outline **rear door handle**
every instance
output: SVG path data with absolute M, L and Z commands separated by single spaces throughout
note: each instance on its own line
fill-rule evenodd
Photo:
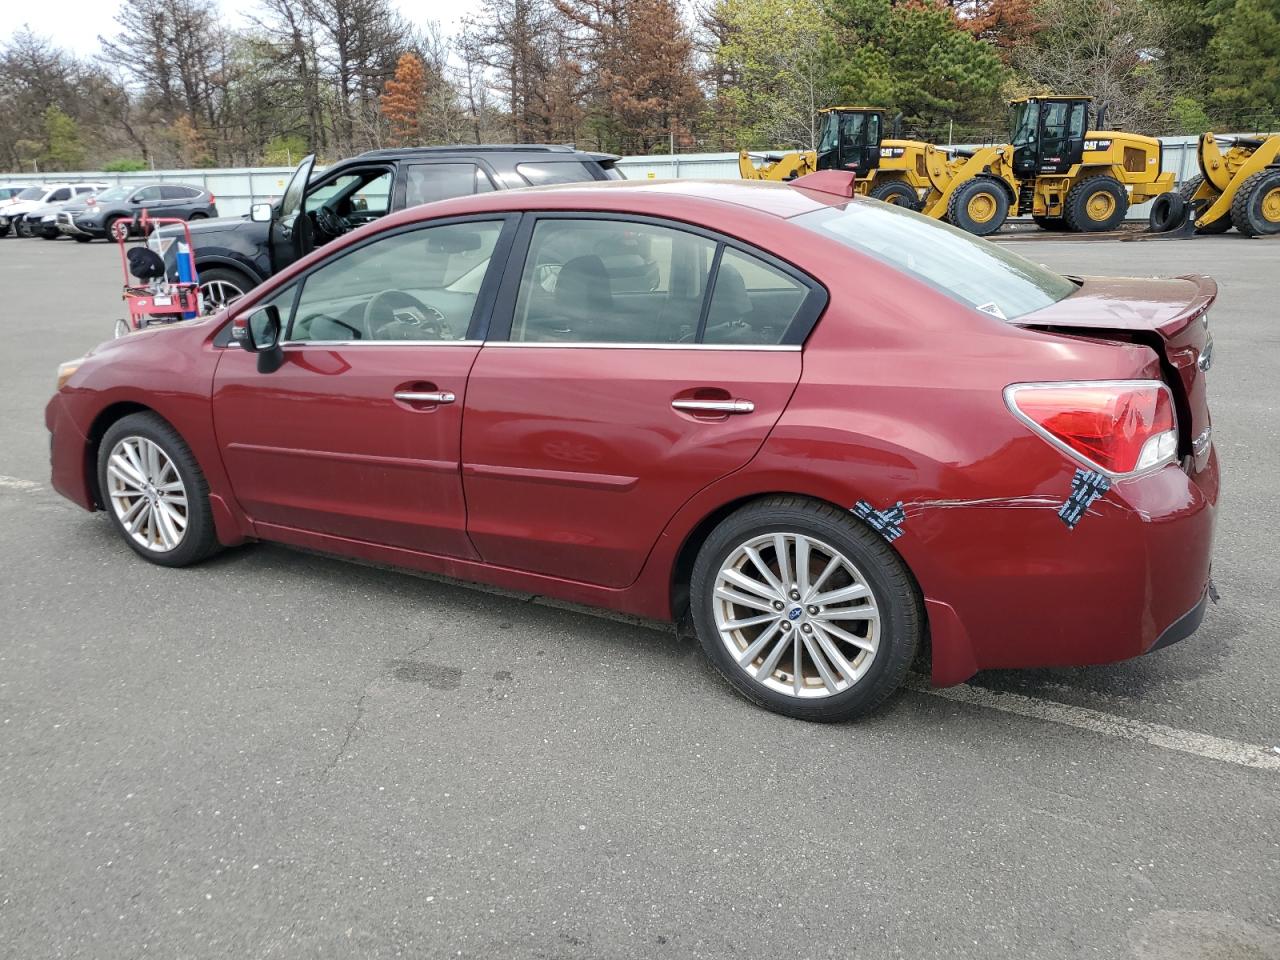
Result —
M 418 403 L 428 403 L 447 404 L 455 402 L 456 398 L 455 393 L 444 391 L 396 391 L 394 395 L 395 399 L 405 402 Z
M 755 407 L 752 401 L 744 399 L 718 400 L 676 399 L 671 402 L 672 408 L 679 411 L 697 413 L 742 414 L 746 414 L 754 412 Z

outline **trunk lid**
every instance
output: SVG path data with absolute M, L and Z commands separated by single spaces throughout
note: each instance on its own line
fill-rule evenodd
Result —
M 1170 279 L 1118 278 L 1078 278 L 1079 290 L 1057 303 L 1012 321 L 1019 326 L 1066 334 L 1139 343 L 1150 347 L 1159 355 L 1163 378 L 1173 393 L 1179 424 L 1179 456 L 1193 458 L 1197 471 L 1207 464 L 1211 437 L 1211 423 L 1206 394 L 1206 373 L 1212 362 L 1212 337 L 1208 330 L 1207 313 L 1217 296 L 1217 282 L 1206 276 L 1192 275 Z

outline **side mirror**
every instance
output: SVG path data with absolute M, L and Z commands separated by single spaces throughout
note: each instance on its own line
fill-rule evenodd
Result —
M 258 203 L 251 206 L 250 215 L 250 219 L 254 222 L 266 223 L 272 221 L 274 212 L 272 205 L 268 203 Z
M 237 317 L 233 322 L 232 335 L 244 350 L 258 355 L 258 372 L 264 374 L 273 372 L 283 364 L 284 355 L 281 343 L 282 331 L 279 310 L 275 305 L 268 305 L 244 317 Z

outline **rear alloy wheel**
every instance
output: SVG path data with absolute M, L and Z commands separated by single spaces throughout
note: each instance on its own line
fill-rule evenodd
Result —
M 897 555 L 880 536 L 834 506 L 792 497 L 774 497 L 751 504 L 724 520 L 700 549 L 691 583 L 691 601 L 701 646 L 717 670 L 745 697 L 775 712 L 805 720 L 832 722 L 861 716 L 875 709 L 901 684 L 918 646 L 921 618 L 915 588 Z
M 1280 170 L 1263 170 L 1245 179 L 1232 200 L 1230 216 L 1232 222 L 1240 233 L 1253 237 L 1280 234 Z
M 167 566 L 183 566 L 199 561 L 217 549 L 206 481 L 188 446 L 167 422 L 151 412 L 127 416 L 109 427 L 99 446 L 98 474 L 101 499 L 116 528 L 133 550 L 152 562 Z
M 1077 232 L 1103 232 L 1117 229 L 1124 220 L 1129 208 L 1128 195 L 1123 184 L 1111 176 L 1096 176 L 1077 184 L 1067 194 L 1065 205 L 1065 220 L 1070 229 Z
M 204 313 L 210 315 L 221 310 L 242 298 L 253 286 L 237 271 L 225 268 L 211 268 L 200 272 L 199 277 Z
M 916 190 L 907 183 L 900 180 L 891 180 L 873 186 L 868 193 L 869 197 L 887 203 L 903 207 L 910 210 L 919 211 L 922 205 Z
M 952 224 L 970 233 L 980 236 L 987 236 L 999 230 L 1006 220 L 1009 207 L 1009 197 L 1000 183 L 989 177 L 977 177 L 959 186 L 948 201 L 947 218 Z

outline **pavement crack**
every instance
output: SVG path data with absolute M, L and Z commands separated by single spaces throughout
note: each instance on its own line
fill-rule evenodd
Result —
M 351 744 L 355 738 L 357 730 L 365 712 L 365 706 L 369 696 L 369 688 L 374 680 L 370 680 L 365 686 L 355 704 L 355 714 L 345 728 L 343 740 L 339 748 L 321 771 L 318 779 L 323 783 L 342 760 Z

